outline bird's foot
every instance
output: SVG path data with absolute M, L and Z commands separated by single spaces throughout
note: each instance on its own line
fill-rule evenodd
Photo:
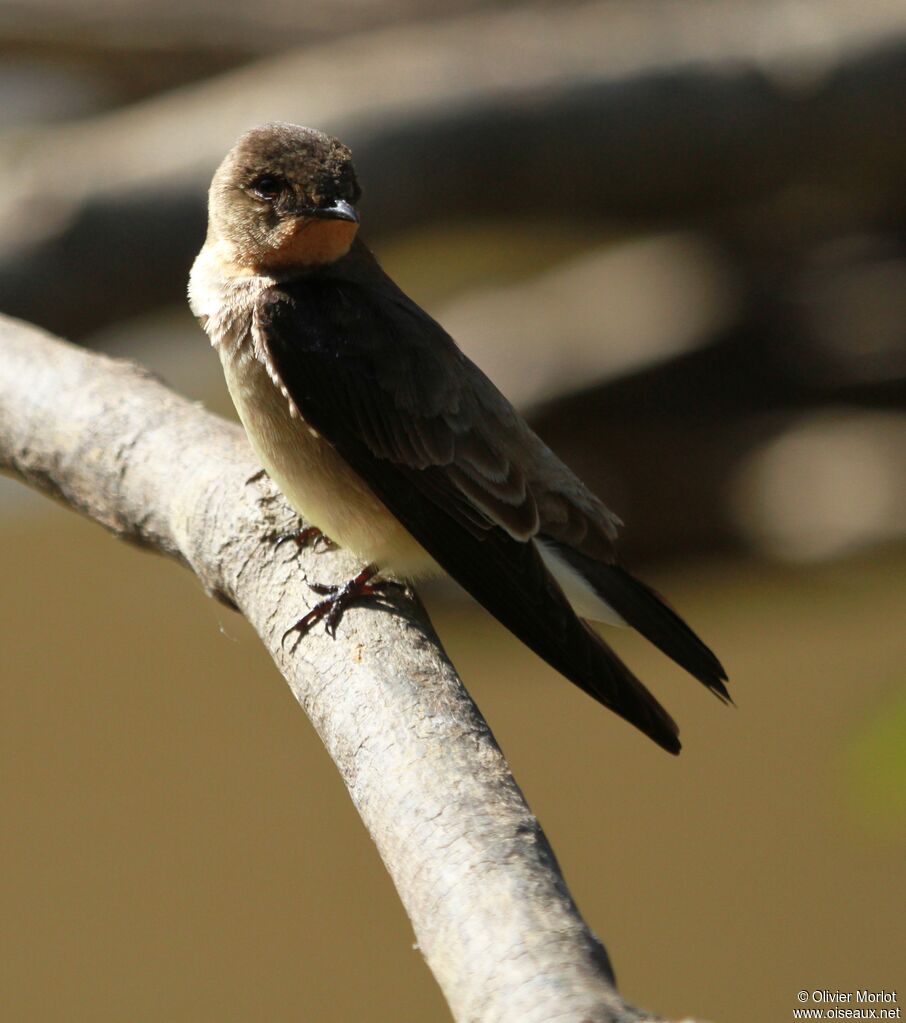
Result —
M 245 481 L 245 485 L 248 486 L 261 480 L 267 477 L 267 473 L 265 469 L 261 468 L 252 475 Z
M 337 626 L 348 607 L 364 597 L 370 596 L 378 592 L 385 584 L 381 582 L 374 583 L 371 581 L 377 572 L 376 566 L 369 565 L 353 578 L 341 585 L 310 584 L 312 590 L 325 597 L 312 607 L 309 611 L 284 633 L 282 643 L 293 632 L 298 633 L 295 646 L 319 620 L 325 620 L 325 630 L 331 638 L 335 638 Z
M 279 534 L 273 536 L 275 547 L 278 548 L 288 541 L 293 541 L 299 550 L 312 546 L 317 550 L 317 545 L 321 544 L 321 551 L 331 549 L 336 545 L 315 526 L 309 526 L 300 529 Z

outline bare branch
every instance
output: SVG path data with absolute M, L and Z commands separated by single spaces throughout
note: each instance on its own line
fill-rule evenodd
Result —
M 0 318 L 0 467 L 65 500 L 121 536 L 176 557 L 191 567 L 209 592 L 236 606 L 253 625 L 331 754 L 402 898 L 424 955 L 458 1020 L 634 1023 L 655 1018 L 625 1005 L 615 991 L 606 952 L 581 919 L 541 828 L 527 806 L 485 721 L 464 689 L 415 599 L 407 595 L 349 611 L 335 641 L 316 629 L 294 650 L 280 642 L 283 632 L 314 598 L 305 580 L 344 579 L 353 567 L 345 553 L 291 555 L 267 542 L 268 534 L 292 521 L 287 508 L 268 480 L 250 481 L 257 468 L 240 430 L 174 394 L 136 366 L 87 353 L 20 322 Z

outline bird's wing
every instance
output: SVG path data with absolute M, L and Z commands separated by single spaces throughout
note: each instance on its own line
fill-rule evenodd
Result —
M 367 286 L 353 277 L 312 276 L 270 288 L 262 297 L 255 315 L 255 344 L 274 381 L 301 416 L 329 442 L 436 561 L 506 627 L 572 682 L 632 723 L 672 753 L 679 750 L 676 725 L 663 708 L 607 646 L 576 615 L 530 540 L 539 528 L 538 506 L 521 464 L 512 457 L 513 437 L 529 429 L 488 380 L 471 364 L 442 329 L 383 276 L 370 279 Z

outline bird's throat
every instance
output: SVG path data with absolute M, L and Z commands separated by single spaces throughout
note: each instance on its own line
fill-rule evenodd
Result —
M 276 243 L 259 262 L 258 269 L 269 272 L 282 271 L 296 267 L 311 267 L 331 264 L 347 254 L 354 240 L 358 227 L 356 223 L 344 220 L 300 218 L 286 226 Z

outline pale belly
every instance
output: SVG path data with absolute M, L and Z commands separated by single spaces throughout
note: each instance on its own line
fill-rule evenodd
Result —
M 258 360 L 246 354 L 222 360 L 229 392 L 257 457 L 296 512 L 309 524 L 316 526 L 329 538 L 367 563 L 376 564 L 383 574 L 400 579 L 410 579 L 441 572 L 436 563 L 326 441 L 299 418 L 290 415 L 288 405 Z

